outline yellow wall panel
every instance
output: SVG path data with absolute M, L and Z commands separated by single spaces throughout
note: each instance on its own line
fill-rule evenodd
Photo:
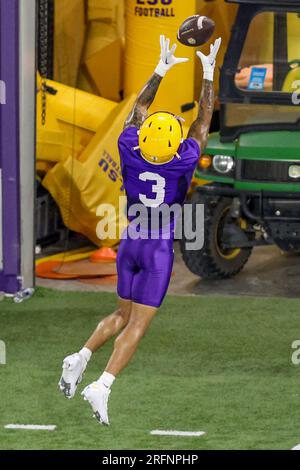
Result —
M 94 21 L 89 23 L 87 39 L 84 52 L 84 61 L 88 58 L 96 53 L 103 48 L 107 46 L 119 38 L 117 25 L 113 23 L 107 23 L 99 21 Z
M 120 101 L 120 94 L 122 86 L 122 67 L 123 47 L 123 43 L 121 39 L 118 39 L 100 50 L 92 56 L 87 59 L 85 63 L 88 72 L 100 95 L 110 100 L 116 101 Z
M 55 18 L 54 55 L 54 79 L 71 86 L 76 86 L 81 57 L 85 41 L 86 26 L 85 21 L 85 0 L 55 0 Z

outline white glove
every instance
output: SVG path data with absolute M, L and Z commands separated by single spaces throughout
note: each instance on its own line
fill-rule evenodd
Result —
M 164 77 L 169 70 L 175 65 L 181 63 L 186 62 L 190 59 L 186 58 L 177 58 L 174 56 L 177 46 L 175 43 L 170 50 L 170 39 L 166 39 L 164 35 L 161 35 L 160 38 L 161 53 L 160 57 L 160 61 L 154 72 L 162 77 Z
M 211 44 L 210 49 L 210 53 L 207 57 L 202 52 L 198 51 L 197 50 L 197 55 L 200 59 L 202 63 L 204 75 L 204 79 L 211 81 L 213 81 L 214 75 L 214 71 L 216 63 L 216 57 L 218 53 L 221 43 L 221 38 L 218 38 L 215 42 L 214 44 Z

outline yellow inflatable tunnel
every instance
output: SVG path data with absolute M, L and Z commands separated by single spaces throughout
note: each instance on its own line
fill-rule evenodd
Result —
M 134 103 L 137 95 L 132 95 L 122 102 L 111 114 L 98 130 L 90 143 L 78 159 L 70 157 L 63 162 L 57 164 L 45 177 L 43 184 L 50 192 L 60 208 L 65 225 L 71 229 L 84 235 L 98 246 L 112 247 L 118 244 L 120 234 L 127 224 L 127 220 L 125 208 L 126 202 L 124 191 L 117 144 L 119 136 L 123 129 L 124 122 Z M 109 232 L 109 238 L 104 236 L 102 228 L 108 224 L 114 228 L 113 232 Z M 106 213 L 100 213 L 99 209 L 102 204 L 108 205 Z
M 97 131 L 118 104 L 108 100 L 80 90 L 49 80 L 45 80 L 46 92 L 42 91 L 42 82 L 40 76 L 38 76 L 37 111 L 37 170 L 42 173 L 49 170 L 53 164 L 63 161 L 71 155 L 76 157 L 83 151 Z

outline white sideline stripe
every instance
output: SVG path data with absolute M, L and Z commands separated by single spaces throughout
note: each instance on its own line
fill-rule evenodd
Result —
M 292 450 L 300 450 L 300 444 L 291 449 Z
M 38 430 L 53 431 L 56 429 L 56 425 L 33 425 L 15 424 L 9 424 L 5 426 L 3 426 L 7 429 L 14 429 L 33 430 Z
M 149 433 L 152 435 L 156 435 L 173 436 L 192 437 L 200 437 L 206 434 L 205 433 L 205 432 L 200 431 L 196 432 L 183 431 L 169 430 L 154 430 Z

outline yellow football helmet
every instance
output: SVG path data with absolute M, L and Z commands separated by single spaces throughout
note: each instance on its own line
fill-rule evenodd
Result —
M 153 164 L 164 164 L 170 162 L 176 155 L 179 159 L 180 157 L 177 152 L 183 140 L 183 135 L 182 126 L 178 118 L 176 118 L 173 114 L 166 112 L 156 112 L 148 117 L 144 122 L 139 132 L 139 147 L 143 158 Z

